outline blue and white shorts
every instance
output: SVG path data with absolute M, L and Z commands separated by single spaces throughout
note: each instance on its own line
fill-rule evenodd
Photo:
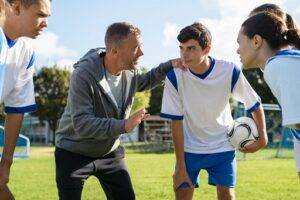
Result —
M 232 188 L 236 185 L 236 162 L 235 151 L 228 151 L 226 152 L 215 153 L 209 154 L 198 154 L 185 152 L 185 161 L 187 172 L 194 186 L 198 187 L 199 183 L 198 182 L 199 171 L 203 169 L 207 171 L 209 176 L 208 179 L 208 184 L 213 185 L 218 185 L 227 187 Z M 187 183 L 180 184 L 180 188 L 187 188 L 189 187 Z

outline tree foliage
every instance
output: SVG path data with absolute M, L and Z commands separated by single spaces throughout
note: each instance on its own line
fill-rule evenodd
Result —
M 161 110 L 161 106 L 162 100 L 163 88 L 165 88 L 161 85 L 159 86 L 158 86 L 152 90 L 151 91 L 149 106 L 148 111 L 151 115 L 159 115 Z
M 35 93 L 36 101 L 38 109 L 33 115 L 37 116 L 41 122 L 45 120 L 49 123 L 49 126 L 53 133 L 53 143 L 55 140 L 55 132 L 57 128 L 58 124 L 58 120 L 59 120 L 63 112 L 67 102 L 67 97 L 69 86 L 70 77 L 71 73 L 67 70 L 60 69 L 55 66 L 53 67 L 46 67 L 42 68 L 34 79 L 35 89 Z
M 270 89 L 267 85 L 263 78 L 263 74 L 259 69 L 256 69 L 252 70 L 247 70 L 243 71 L 244 74 L 247 79 L 253 88 L 257 93 L 260 96 L 262 103 L 277 103 L 277 101 L 275 97 L 273 95 Z

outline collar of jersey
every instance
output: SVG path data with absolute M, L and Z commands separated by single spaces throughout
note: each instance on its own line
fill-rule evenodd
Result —
M 283 50 L 276 52 L 276 54 L 267 60 L 266 64 L 270 63 L 269 62 L 277 57 L 296 57 L 300 58 L 300 51 L 295 49 L 286 49 L 284 50 Z
M 215 59 L 210 57 L 209 58 L 211 62 L 209 69 L 205 72 L 201 74 L 200 74 L 193 72 L 189 69 L 190 72 L 194 75 L 201 79 L 205 79 L 211 72 L 214 67 L 215 63 Z
M 16 42 L 16 40 L 14 40 L 10 39 L 7 35 L 6 37 L 7 43 L 9 47 L 10 48 L 14 46 Z

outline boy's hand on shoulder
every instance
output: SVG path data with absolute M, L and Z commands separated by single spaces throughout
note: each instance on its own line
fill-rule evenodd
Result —
M 183 64 L 180 58 L 175 58 L 177 59 L 172 59 L 171 62 L 173 67 L 175 68 L 179 68 L 183 70 L 187 70 L 187 69 Z

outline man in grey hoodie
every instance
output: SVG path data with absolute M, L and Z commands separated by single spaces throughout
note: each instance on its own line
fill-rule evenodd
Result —
M 174 60 L 163 63 L 145 74 L 140 74 L 136 67 L 139 59 L 143 54 L 141 47 L 141 32 L 137 27 L 125 22 L 111 24 L 106 31 L 105 40 L 106 52 L 102 49 L 92 49 L 81 59 L 74 66 L 74 70 L 71 79 L 67 105 L 59 123 L 59 127 L 56 134 L 56 148 L 55 152 L 56 170 L 56 180 L 60 199 L 70 199 L 74 200 L 81 199 L 81 194 L 85 180 L 92 175 L 96 176 L 99 180 L 104 191 L 108 199 L 136 199 L 131 182 L 124 159 L 124 149 L 120 144 L 119 138 L 122 133 L 130 133 L 140 122 L 148 116 L 144 109 L 141 110 L 129 117 L 135 93 L 144 90 L 150 89 L 161 83 L 164 79 L 167 73 L 177 61 Z

